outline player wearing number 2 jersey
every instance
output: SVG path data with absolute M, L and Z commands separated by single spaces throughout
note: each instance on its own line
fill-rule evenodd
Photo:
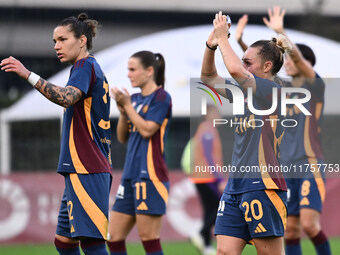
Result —
M 96 35 L 97 21 L 88 19 L 87 15 L 83 13 L 77 17 L 70 17 L 63 20 L 54 30 L 53 38 L 57 55 L 62 63 L 71 63 L 72 67 L 69 79 L 65 87 L 56 86 L 29 71 L 17 60 L 11 57 L 2 61 L 1 65 L 3 70 L 15 72 L 21 77 L 28 80 L 31 85 L 51 101 L 65 108 L 62 131 L 61 148 L 58 167 L 58 172 L 65 177 L 65 188 L 59 213 L 55 242 L 59 254 L 80 255 L 79 244 L 86 255 L 103 255 L 107 254 L 105 242 L 107 236 L 108 222 L 108 206 L 111 181 L 111 153 L 110 148 L 111 138 L 109 114 L 110 104 L 108 93 L 108 84 L 103 72 L 93 56 L 88 52 L 92 47 L 92 38 Z
M 117 127 L 117 137 L 120 142 L 128 142 L 127 153 L 121 182 L 116 195 L 116 200 L 111 213 L 109 228 L 110 238 L 108 245 L 112 255 L 117 254 L 122 255 L 126 254 L 125 240 L 131 229 L 136 224 L 140 238 L 143 244 L 146 254 L 159 255 L 163 254 L 159 239 L 162 217 L 165 213 L 169 187 L 168 171 L 165 160 L 165 145 L 172 113 L 171 97 L 164 89 L 164 73 L 165 63 L 162 55 L 146 51 L 140 51 L 131 56 L 128 63 L 128 76 L 133 87 L 141 88 L 141 93 L 130 95 L 126 90 L 122 91 L 116 88 L 111 89 L 111 93 L 115 100 L 120 111 L 120 116 Z

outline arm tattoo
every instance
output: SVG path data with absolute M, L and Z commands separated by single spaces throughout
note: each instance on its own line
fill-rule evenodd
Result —
M 247 77 L 240 79 L 240 81 L 238 81 L 238 84 L 242 87 L 250 82 L 252 78 L 250 74 L 246 73 L 242 73 Z
M 74 104 L 80 100 L 83 95 L 83 92 L 71 86 L 64 87 L 60 87 L 52 84 L 44 79 L 40 78 L 40 79 L 36 85 L 35 88 L 48 99 L 53 102 L 57 104 L 66 108 L 73 104 Z

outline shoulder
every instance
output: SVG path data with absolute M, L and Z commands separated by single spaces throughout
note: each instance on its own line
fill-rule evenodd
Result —
M 160 88 L 155 91 L 155 101 L 166 101 L 170 102 L 171 101 L 171 97 L 169 93 L 162 88 Z
M 87 58 L 81 59 L 76 62 L 73 66 L 72 69 L 75 70 L 91 70 L 94 65 L 95 59 L 91 57 L 91 58 L 89 57 Z

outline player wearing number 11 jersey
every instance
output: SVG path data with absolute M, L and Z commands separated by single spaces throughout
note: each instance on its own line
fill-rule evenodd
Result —
M 143 244 L 146 254 L 159 255 L 163 254 L 160 242 L 160 231 L 163 213 L 165 215 L 169 186 L 168 172 L 165 160 L 165 145 L 172 113 L 171 97 L 164 89 L 164 75 L 165 63 L 162 55 L 146 51 L 140 51 L 131 56 L 128 62 L 128 76 L 133 87 L 141 88 L 141 93 L 130 95 L 126 90 L 122 91 L 117 88 L 112 88 L 111 93 L 115 100 L 120 111 L 120 115 L 117 127 L 117 137 L 120 143 L 128 142 L 127 153 L 121 182 L 116 195 L 116 199 L 110 217 L 109 231 L 110 237 L 108 244 L 112 255 L 122 255 L 126 254 L 125 240 L 131 229 L 136 223 L 140 239 Z

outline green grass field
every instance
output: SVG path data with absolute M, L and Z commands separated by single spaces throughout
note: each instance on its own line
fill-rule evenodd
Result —
M 0 246 L 0 254 L 3 255 L 58 255 L 53 245 L 23 245 L 17 246 Z M 199 255 L 199 254 L 192 245 L 188 242 L 170 242 L 162 244 L 165 255 Z M 145 254 L 141 244 L 135 243 L 137 244 L 128 244 L 128 254 L 139 255 Z M 303 240 L 302 245 L 303 250 L 303 254 L 311 255 L 316 254 L 314 248 L 312 244 L 309 240 Z M 331 247 L 333 254 L 340 254 L 340 238 L 334 238 L 330 239 Z M 248 245 L 242 254 L 245 255 L 255 255 L 256 253 L 255 247 Z

